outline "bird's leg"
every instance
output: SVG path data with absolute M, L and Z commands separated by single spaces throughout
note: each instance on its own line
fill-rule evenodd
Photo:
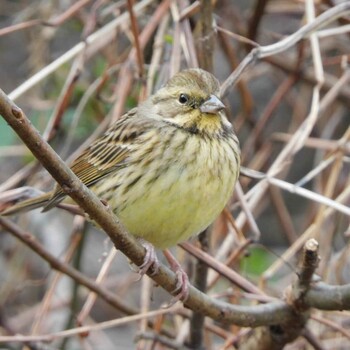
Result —
M 139 240 L 139 241 L 142 245 L 145 248 L 146 252 L 143 263 L 139 266 L 138 265 L 139 270 L 138 271 L 141 277 L 145 274 L 146 274 L 150 267 L 153 265 L 153 270 L 152 275 L 156 274 L 158 272 L 160 264 L 159 263 L 154 246 L 150 243 L 144 240 L 140 239 Z
M 174 291 L 172 292 L 178 292 L 178 293 L 171 301 L 169 306 L 173 305 L 174 304 L 178 301 L 180 300 L 184 303 L 186 301 L 189 295 L 189 287 L 190 285 L 188 276 L 179 263 L 176 259 L 168 249 L 164 249 L 163 253 L 169 264 L 173 272 L 175 272 L 177 279 L 176 287 Z

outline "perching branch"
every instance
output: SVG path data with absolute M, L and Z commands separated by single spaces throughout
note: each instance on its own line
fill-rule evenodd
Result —
M 318 265 L 319 258 L 318 255 L 318 241 L 311 239 L 305 243 L 299 271 L 298 277 L 291 287 L 287 292 L 287 301 L 293 308 L 295 312 L 291 316 L 285 324 L 278 324 L 270 326 L 258 327 L 245 339 L 241 340 L 240 350 L 251 350 L 259 348 L 261 350 L 282 350 L 286 344 L 296 339 L 303 331 L 309 316 L 309 306 L 305 304 L 305 296 L 307 292 L 311 287 L 312 277 Z
M 135 238 L 127 233 L 118 220 L 101 202 L 78 178 L 43 139 L 21 110 L 0 89 L 0 113 L 37 158 L 62 188 L 64 192 L 74 200 L 108 235 L 117 249 L 121 250 L 135 265 L 141 265 L 146 251 Z M 191 286 L 186 306 L 218 321 L 237 324 L 245 326 L 254 326 L 286 322 L 292 311 L 290 307 L 284 303 L 278 301 L 273 303 L 251 307 L 247 306 L 234 305 L 213 299 Z M 153 275 L 154 271 L 149 271 L 148 275 L 158 284 L 175 296 L 176 284 L 175 274 L 162 264 L 159 271 Z

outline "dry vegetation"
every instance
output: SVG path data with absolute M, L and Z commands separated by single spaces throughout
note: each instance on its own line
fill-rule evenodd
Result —
M 350 3 L 346 1 L 208 1 L 167 0 L 117 1 L 9 1 L 2 1 L 0 23 L 0 86 L 25 114 L 0 94 L 0 113 L 4 118 L 0 124 L 0 207 L 49 189 L 54 179 L 62 185 L 71 179 L 71 196 L 108 234 L 95 229 L 80 216 L 57 208 L 45 214 L 37 211 L 8 219 L 0 217 L 1 236 L 0 305 L 0 348 L 19 349 L 348 349 L 350 345 L 350 264 L 349 260 L 350 172 L 350 128 L 349 47 Z M 123 253 L 134 263 L 141 263 L 144 252 L 141 246 L 119 226 L 112 214 L 74 179 L 60 159 L 43 141 L 48 142 L 67 163 L 122 114 L 160 86 L 170 76 L 182 68 L 197 66 L 212 70 L 222 83 L 221 93 L 229 107 L 233 123 L 241 142 L 243 166 L 240 181 L 227 208 L 208 231 L 174 250 L 193 283 L 185 308 L 180 302 L 165 309 L 175 285 L 175 277 L 164 265 L 156 275 L 137 281 L 137 274 L 131 270 Z M 35 133 L 26 115 L 41 133 Z

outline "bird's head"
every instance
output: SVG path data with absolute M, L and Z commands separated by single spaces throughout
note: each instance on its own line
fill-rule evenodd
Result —
M 164 87 L 159 90 L 150 98 L 156 114 L 162 118 L 172 123 L 193 133 L 197 133 L 202 132 L 208 134 L 216 133 L 222 129 L 223 123 L 228 123 L 224 113 L 225 106 L 218 97 L 219 93 L 219 82 L 213 75 L 208 72 L 201 69 L 188 69 L 178 73 L 171 78 Z

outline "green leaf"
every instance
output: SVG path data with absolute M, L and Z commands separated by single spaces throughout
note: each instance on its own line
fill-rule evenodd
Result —
M 241 260 L 241 268 L 246 274 L 254 276 L 260 276 L 271 264 L 274 259 L 269 252 L 261 247 L 251 247 L 249 250 L 249 255 L 242 259 Z

